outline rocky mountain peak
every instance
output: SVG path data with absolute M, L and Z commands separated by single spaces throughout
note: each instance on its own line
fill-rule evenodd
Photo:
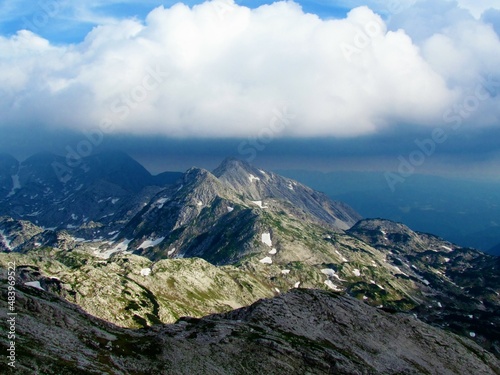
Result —
M 198 181 L 204 179 L 210 178 L 212 175 L 210 172 L 202 168 L 195 167 L 191 167 L 193 168 L 190 168 L 184 173 L 183 178 L 183 183 L 186 184 Z
M 269 176 L 272 176 L 271 172 L 260 170 L 244 161 L 233 158 L 227 158 L 212 172 L 219 180 L 239 192 L 245 195 L 250 199 L 257 200 L 267 198 L 268 195 L 265 188 L 268 184 Z
M 260 171 L 249 163 L 243 160 L 238 159 L 234 157 L 229 157 L 224 159 L 221 163 L 213 172 L 214 175 L 219 178 L 229 175 L 243 174 L 253 173 L 262 175 L 262 171 Z

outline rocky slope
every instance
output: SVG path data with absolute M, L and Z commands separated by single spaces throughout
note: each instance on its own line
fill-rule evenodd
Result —
M 374 308 L 354 299 L 329 292 L 300 289 L 278 297 L 257 302 L 251 306 L 225 314 L 208 316 L 202 319 L 184 318 L 171 325 L 158 325 L 144 330 L 131 330 L 120 328 L 86 314 L 77 307 L 46 292 L 20 285 L 17 292 L 16 351 L 16 369 L 4 368 L 7 373 L 26 374 L 40 373 L 47 374 L 166 374 L 310 374 L 482 374 L 500 374 L 500 362 L 492 355 L 468 339 L 453 335 L 432 327 L 408 315 L 388 313 Z M 1 320 L 0 347 L 6 352 L 6 321 Z M 6 298 L 2 298 L 0 304 L 2 312 L 6 311 Z M 6 288 L 2 282 L 1 294 L 6 297 Z
M 413 311 L 423 319 L 458 333 L 475 337 L 480 335 L 482 344 L 500 354 L 500 317 L 499 313 L 500 299 L 499 295 L 500 289 L 500 257 L 488 255 L 473 249 L 458 247 L 433 235 L 414 232 L 403 224 L 377 219 L 360 221 L 347 233 L 361 240 L 386 254 L 388 261 L 400 270 L 398 277 L 412 280 L 419 286 L 423 297 Z
M 270 251 L 261 240 L 263 234 L 268 233 L 275 238 L 287 237 L 291 231 L 302 230 L 306 227 L 318 227 L 323 231 L 342 232 L 360 219 L 359 215 L 349 207 L 339 202 L 332 201 L 322 194 L 304 186 L 295 181 L 281 177 L 271 172 L 259 170 L 245 162 L 227 158 L 213 173 L 201 169 L 193 168 L 187 171 L 179 183 L 157 194 L 148 205 L 132 219 L 118 237 L 128 249 L 152 259 L 168 257 L 200 257 L 214 264 L 234 264 L 250 257 L 265 254 Z M 298 239 L 294 246 L 305 253 L 311 247 Z
M 301 287 L 345 292 L 369 305 L 391 311 L 407 311 L 427 322 L 470 338 L 494 353 L 500 354 L 500 324 L 498 312 L 500 286 L 498 280 L 499 259 L 474 250 L 458 248 L 433 236 L 414 232 L 400 224 L 378 219 L 361 221 L 346 234 L 333 232 L 321 238 L 321 227 L 294 232 L 275 245 L 263 244 L 267 249 L 265 254 L 251 257 L 235 265 L 216 267 L 200 259 L 193 258 L 152 260 L 131 254 L 115 253 L 109 258 L 96 257 L 95 242 L 81 242 L 62 232 L 40 233 L 35 238 L 47 237 L 52 239 L 59 250 L 43 246 L 28 250 L 29 246 L 23 247 L 24 256 L 14 252 L 0 255 L 0 264 L 4 266 L 10 261 L 15 261 L 22 272 L 24 282 L 39 281 L 42 287 L 80 305 L 89 313 L 124 327 L 137 327 L 175 321 L 181 315 L 200 317 L 213 312 L 221 312 L 250 304 L 260 298 L 280 294 L 297 287 Z M 311 250 L 304 250 L 304 244 L 311 243 Z M 297 236 L 300 246 L 295 245 L 293 235 Z M 276 254 L 268 254 L 277 248 Z
M 229 266 L 225 267 L 216 267 L 200 258 L 163 260 L 153 263 L 148 259 L 134 255 L 116 256 L 106 260 L 95 257 L 82 250 L 74 249 L 70 251 L 41 248 L 23 255 L 13 253 L 0 255 L 0 267 L 6 269 L 9 262 L 16 262 L 20 283 L 29 285 L 34 282 L 41 289 L 63 297 L 68 301 L 78 304 L 88 313 L 121 326 L 137 328 L 163 323 L 175 322 L 181 316 L 201 317 L 216 312 L 224 312 L 251 304 L 260 298 L 273 296 L 277 293 L 272 283 L 264 277 Z

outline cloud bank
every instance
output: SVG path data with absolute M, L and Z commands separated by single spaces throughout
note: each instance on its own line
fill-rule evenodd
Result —
M 387 21 L 366 6 L 353 9 L 345 19 L 327 20 L 303 12 L 298 3 L 279 2 L 253 9 L 237 5 L 229 0 L 216 0 L 191 7 L 179 3 L 169 8 L 159 7 L 151 11 L 145 20 L 127 19 L 95 27 L 80 44 L 54 45 L 30 31 L 22 30 L 10 37 L 0 37 L 0 126 L 38 126 L 92 131 L 97 127 L 111 133 L 158 134 L 176 137 L 249 137 L 258 135 L 263 129 L 271 129 L 275 136 L 297 137 L 322 136 L 354 136 L 368 134 L 406 123 L 420 126 L 456 125 L 457 116 L 470 127 L 500 125 L 500 41 L 494 27 L 487 19 L 474 17 L 455 3 L 446 1 L 420 2 L 404 9 Z

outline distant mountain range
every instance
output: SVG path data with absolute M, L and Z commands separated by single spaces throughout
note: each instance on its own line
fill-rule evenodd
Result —
M 56 155 L 38 154 L 21 163 L 5 155 L 0 162 L 2 189 L 0 227 L 0 267 L 5 270 L 10 262 L 16 262 L 21 305 L 31 329 L 23 329 L 30 339 L 23 355 L 30 370 L 40 371 L 43 355 L 55 358 L 47 369 L 60 365 L 68 373 L 81 366 L 90 373 L 163 373 L 224 373 L 222 368 L 236 366 L 229 343 L 254 353 L 244 360 L 252 371 L 260 371 L 266 366 L 275 366 L 277 374 L 291 373 L 284 362 L 288 355 L 298 359 L 295 365 L 312 373 L 374 373 L 469 373 L 471 367 L 482 373 L 500 373 L 499 361 L 478 346 L 500 357 L 500 275 L 500 258 L 454 244 L 433 235 L 417 232 L 400 223 L 382 219 L 364 219 L 347 204 L 335 200 L 296 181 L 230 157 L 212 172 L 194 167 L 183 173 L 167 173 L 154 177 L 126 154 L 112 152 L 89 157 L 72 166 Z M 45 340 L 36 337 L 37 329 L 45 329 L 44 317 L 28 313 L 31 304 L 65 322 L 67 331 L 51 330 L 56 340 L 71 341 L 76 349 L 64 353 L 62 344 L 34 352 Z M 214 344 L 211 359 L 204 371 L 201 362 L 186 363 L 176 372 L 170 366 L 192 350 Z M 79 306 L 87 313 L 122 327 L 149 329 L 138 333 L 107 325 L 69 307 L 60 297 Z M 407 346 L 389 359 L 383 356 L 400 329 L 406 332 L 400 344 Z M 369 346 L 358 349 L 370 337 L 380 337 L 379 350 Z M 452 348 L 435 352 L 426 362 L 427 345 Z M 268 347 L 279 353 L 272 359 L 260 360 Z M 230 311 L 247 306 L 263 298 L 272 299 L 235 312 Z M 334 325 L 320 335 L 322 320 Z M 83 335 L 73 321 L 95 333 Z M 216 312 L 228 315 L 194 320 Z M 341 345 L 333 338 L 340 334 L 346 343 Z M 167 354 L 172 346 L 178 347 L 178 352 Z M 96 324 L 105 328 L 101 333 L 95 331 Z M 228 373 L 249 373 L 234 369 Z M 158 325 L 177 322 L 173 327 Z M 139 357 L 130 357 L 135 349 Z
M 26 219 L 46 228 L 80 228 L 93 222 L 98 222 L 109 227 L 119 226 L 141 209 L 144 204 L 165 185 L 172 183 L 181 177 L 182 173 L 168 172 L 154 177 L 141 165 L 124 153 L 118 152 L 108 152 L 68 163 L 64 157 L 46 153 L 37 154 L 20 163 L 10 156 L 6 155 L 0 156 L 0 208 L 4 214 L 17 219 Z
M 367 172 L 335 172 L 327 173 L 299 170 L 282 170 L 280 174 L 300 181 L 327 194 L 330 198 L 344 201 L 366 217 L 380 217 L 404 223 L 416 230 L 433 233 L 462 246 L 473 247 L 500 256 L 500 181 L 493 181 L 437 177 L 437 176 L 414 175 L 397 184 L 394 192 L 390 189 L 383 173 Z

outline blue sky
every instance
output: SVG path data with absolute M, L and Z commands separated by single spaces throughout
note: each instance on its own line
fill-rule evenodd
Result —
M 179 1 L 85 1 L 80 3 L 61 0 L 38 1 L 22 0 L 17 1 L 9 0 L 2 0 L 0 4 L 0 34 L 8 36 L 14 34 L 19 30 L 26 29 L 32 31 L 54 43 L 76 43 L 81 42 L 94 26 L 108 22 L 113 22 L 119 19 L 132 18 L 143 20 L 152 9 L 159 6 L 170 7 Z M 344 17 L 351 7 L 346 4 L 320 0 L 299 2 L 305 11 L 319 15 L 324 18 L 337 18 Z M 273 1 L 251 0 L 240 0 L 235 3 L 250 8 L 256 8 L 264 4 L 271 4 Z M 203 2 L 201 1 L 183 1 L 183 3 L 192 6 Z
M 425 163 L 415 162 L 420 172 L 442 172 L 461 167 L 497 174 L 500 157 L 500 0 L 406 0 L 269 2 L 221 0 L 178 3 L 163 1 L 0 1 L 0 151 L 25 155 L 41 149 L 56 149 L 63 154 L 67 148 L 94 139 L 94 152 L 107 142 L 114 147 L 120 139 L 135 140 L 146 150 L 152 139 L 165 139 L 165 145 L 182 144 L 196 154 L 200 140 L 220 148 L 224 153 L 242 157 L 263 156 L 276 160 L 276 153 L 296 152 L 286 158 L 300 160 L 309 149 L 308 158 L 338 161 L 357 168 L 398 170 L 401 159 L 425 152 Z M 430 139 L 435 145 L 422 151 L 422 142 Z M 199 158 L 206 159 L 206 146 Z M 159 145 L 154 152 L 160 157 Z
M 114 0 L 107 1 L 97 0 L 78 2 L 63 0 L 43 0 L 39 1 L 23 0 L 1 0 L 0 5 L 0 34 L 6 36 L 11 35 L 22 29 L 28 29 L 55 43 L 78 43 L 97 25 L 126 18 L 136 18 L 142 21 L 152 9 L 159 6 L 170 7 L 179 1 L 166 1 L 148 0 L 140 1 L 130 0 L 126 1 Z M 419 0 L 391 0 L 387 1 L 377 0 L 373 1 L 353 0 L 306 0 L 297 2 L 305 12 L 316 14 L 325 19 L 332 18 L 343 18 L 353 8 L 365 5 L 385 17 L 390 16 L 393 10 L 403 9 L 411 6 Z M 457 2 L 461 8 L 466 9 L 477 17 L 489 9 L 500 9 L 500 3 L 496 0 L 461 0 Z M 274 1 L 254 0 L 237 0 L 236 4 L 251 8 L 256 8 L 265 4 L 272 4 Z M 186 5 L 193 6 L 204 2 L 203 1 L 181 1 Z

